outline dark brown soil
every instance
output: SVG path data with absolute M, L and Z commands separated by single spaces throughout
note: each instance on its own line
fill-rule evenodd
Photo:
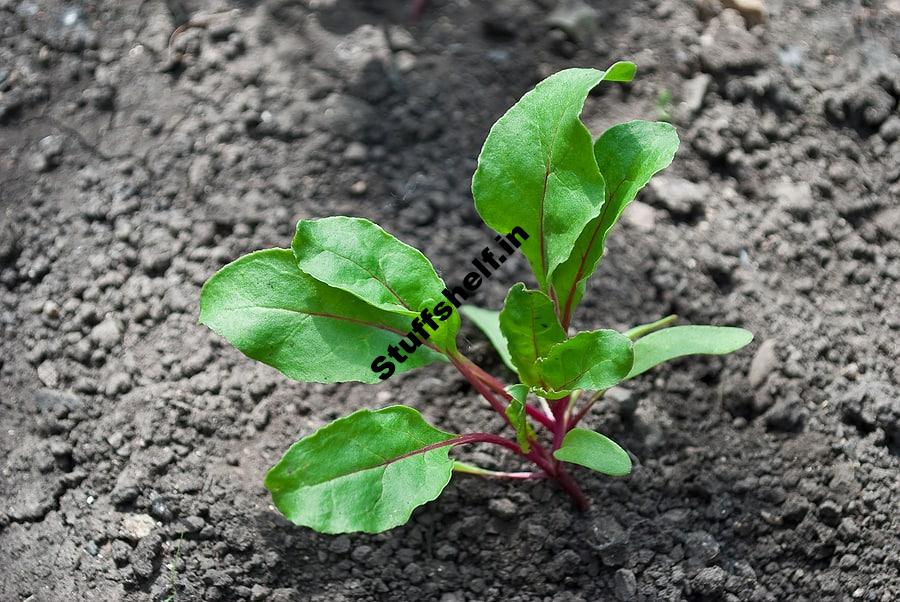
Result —
M 334 0 L 0 1 L 0 550 L 0 601 L 479 600 L 867 600 L 900 600 L 900 109 L 900 6 L 897 1 L 768 0 L 768 20 L 753 29 L 713 0 L 592 1 L 596 19 L 581 35 L 547 26 L 553 0 L 428 1 L 418 21 L 408 21 L 409 3 Z M 580 515 L 551 483 L 522 485 L 457 478 L 440 499 L 416 512 L 409 525 L 375 536 L 322 536 L 286 523 L 269 504 L 261 477 L 292 441 L 352 409 L 408 402 L 448 431 L 501 428 L 449 365 L 423 369 L 378 386 L 297 384 L 245 358 L 196 322 L 199 285 L 221 265 L 249 250 L 288 243 L 297 218 L 342 214 L 366 216 L 425 251 L 449 281 L 457 281 L 490 234 L 474 211 L 468 189 L 478 150 L 491 123 L 537 80 L 565 66 L 604 66 L 620 58 L 634 60 L 640 68 L 634 85 L 605 85 L 588 103 L 585 118 L 596 134 L 614 122 L 669 113 L 683 140 L 675 161 L 627 213 L 576 321 L 579 327 L 625 327 L 675 312 L 688 322 L 742 325 L 757 334 L 753 346 L 731 357 L 677 361 L 616 392 L 589 420 L 640 459 L 634 474 L 620 481 L 577 471 L 594 508 Z M 478 303 L 498 308 L 507 287 L 528 275 L 521 258 L 483 286 Z M 479 333 L 467 326 L 462 348 L 500 375 L 504 371 Z M 486 466 L 516 466 L 508 455 L 478 448 L 474 455 Z

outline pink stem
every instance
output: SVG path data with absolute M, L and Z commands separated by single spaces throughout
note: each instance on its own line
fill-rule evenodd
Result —
M 458 436 L 451 439 L 426 446 L 422 450 L 427 451 L 448 445 L 461 445 L 475 443 L 488 443 L 498 445 L 506 448 L 520 455 L 525 455 L 516 442 L 495 434 L 478 432 Z
M 570 402 L 570 396 L 567 395 L 554 403 L 553 408 L 553 412 L 555 420 L 555 425 L 553 431 L 553 443 L 552 448 L 554 451 L 560 447 L 564 437 L 568 430 L 566 427 L 566 411 Z
M 582 511 L 587 511 L 590 507 L 590 503 L 573 478 L 560 466 L 555 478 L 560 485 L 572 499 L 577 508 Z
M 542 469 L 546 474 L 555 479 L 571 498 L 578 509 L 584 511 L 589 508 L 589 502 L 577 484 L 567 472 L 559 461 L 553 459 L 537 440 L 531 441 L 531 450 L 525 454 L 517 443 L 499 436 L 486 433 L 477 433 L 469 435 L 465 435 L 434 445 L 438 446 L 481 442 L 494 443 L 505 447 L 529 459 Z M 502 404 L 479 376 L 478 371 L 486 374 L 472 362 L 461 356 L 449 356 L 451 361 L 460 372 L 506 421 L 512 426 Z M 565 434 L 565 413 L 569 400 L 568 396 L 556 402 L 554 407 L 555 421 L 553 425 L 554 439 L 554 450 L 558 448 Z
M 505 389 L 503 383 L 482 369 L 467 358 L 461 356 L 478 378 L 486 384 L 495 392 L 508 401 L 511 400 L 511 396 Z M 553 430 L 555 425 L 554 420 L 539 409 L 531 405 L 526 403 L 525 408 L 527 414 L 548 429 Z
M 501 402 L 496 398 L 487 386 L 472 369 L 474 364 L 462 356 L 456 357 L 452 356 L 448 356 L 453 364 L 457 369 L 490 404 L 495 411 L 502 416 L 507 423 L 511 425 L 510 419 L 506 415 L 505 408 Z

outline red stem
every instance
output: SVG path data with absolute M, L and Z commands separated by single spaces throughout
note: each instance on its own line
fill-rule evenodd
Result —
M 501 436 L 489 433 L 478 432 L 458 436 L 454 438 L 427 446 L 419 451 L 427 451 L 448 445 L 461 445 L 475 443 L 488 443 L 502 446 L 520 455 L 525 455 L 516 442 L 505 438 Z
M 535 440 L 531 440 L 531 449 L 528 453 L 523 452 L 517 443 L 499 436 L 486 433 L 476 433 L 459 437 L 433 445 L 437 446 L 484 442 L 501 445 L 530 460 L 543 470 L 546 474 L 555 479 L 571 498 L 578 509 L 584 511 L 589 508 L 589 503 L 577 484 L 565 470 L 559 461 L 552 459 L 551 455 Z M 460 372 L 506 421 L 512 427 L 502 403 L 496 398 L 488 385 L 482 379 L 481 374 L 487 374 L 464 356 L 449 356 L 451 361 Z M 558 448 L 566 432 L 565 425 L 565 413 L 569 400 L 569 396 L 557 402 L 554 408 L 556 419 L 552 426 L 554 434 L 554 450 Z
M 453 356 L 449 356 L 450 360 L 457 369 L 490 404 L 495 411 L 502 416 L 505 421 L 512 426 L 510 420 L 506 415 L 505 408 L 501 402 L 495 397 L 485 383 L 477 375 L 472 369 L 474 365 L 472 362 L 461 356 L 457 357 Z
M 560 447 L 564 437 L 568 430 L 566 424 L 566 412 L 571 399 L 568 395 L 556 401 L 553 407 L 553 412 L 555 421 L 555 425 L 553 431 L 553 443 L 552 448 L 554 451 Z
M 469 359 L 461 356 L 473 373 L 494 391 L 508 401 L 512 399 L 511 395 L 507 392 L 502 382 L 482 369 Z M 548 429 L 553 430 L 555 425 L 553 419 L 537 408 L 526 402 L 525 409 L 527 414 Z
M 577 508 L 581 511 L 587 511 L 590 507 L 590 503 L 573 478 L 560 466 L 555 476 L 555 478 L 560 485 L 572 499 Z

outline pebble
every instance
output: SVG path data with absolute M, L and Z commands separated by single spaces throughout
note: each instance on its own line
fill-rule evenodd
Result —
M 125 372 L 117 372 L 110 377 L 107 383 L 105 391 L 106 395 L 111 397 L 128 392 L 132 386 L 131 375 Z
M 724 591 L 727 575 L 721 567 L 710 567 L 700 570 L 692 580 L 691 585 L 694 591 L 704 596 L 712 597 L 721 595 Z
M 723 0 L 723 6 L 736 10 L 744 19 L 748 28 L 761 24 L 766 20 L 766 14 L 765 5 L 763 0 Z
M 885 142 L 891 143 L 899 139 L 900 139 L 900 117 L 896 116 L 891 116 L 883 123 L 879 131 L 880 135 Z
M 368 150 L 366 146 L 359 142 L 354 141 L 349 144 L 345 150 L 344 157 L 346 161 L 352 164 L 357 164 L 365 162 L 368 157 Z
M 12 220 L 0 219 L 0 266 L 7 264 L 11 264 L 19 250 L 19 232 L 13 225 Z
M 39 141 L 39 150 L 43 156 L 49 159 L 53 159 L 57 158 L 62 154 L 63 146 L 63 142 L 61 136 L 50 135 L 43 138 Z
M 518 513 L 518 509 L 515 503 L 507 498 L 491 499 L 488 504 L 488 511 L 495 516 L 502 519 L 507 520 L 514 518 Z
M 46 318 L 54 321 L 59 319 L 60 315 L 60 307 L 55 301 L 49 300 L 43 304 L 42 311 L 42 315 Z
M 198 516 L 188 516 L 180 521 L 178 525 L 176 525 L 173 531 L 175 535 L 180 536 L 186 534 L 195 533 L 201 531 L 206 524 L 203 518 Z
M 684 544 L 686 549 L 686 554 L 692 566 L 705 566 L 711 563 L 719 556 L 720 546 L 713 536 L 707 532 L 703 531 L 695 531 L 690 533 L 686 536 Z
M 647 188 L 648 196 L 669 213 L 675 219 L 685 219 L 702 212 L 704 203 L 707 203 L 712 194 L 710 186 L 706 182 L 695 183 L 679 177 L 662 175 L 650 180 Z
M 681 107 L 685 117 L 691 117 L 697 113 L 703 106 L 703 101 L 712 78 L 709 74 L 701 73 L 691 79 L 685 81 L 682 87 L 682 100 Z
M 731 71 L 747 72 L 754 71 L 766 64 L 773 58 L 770 51 L 760 43 L 758 39 L 748 31 L 740 15 L 731 11 L 725 11 L 714 19 L 701 37 L 700 59 L 706 71 L 713 74 Z
M 31 167 L 33 171 L 40 173 L 51 170 L 59 164 L 63 148 L 62 139 L 60 136 L 50 135 L 41 139 L 38 144 L 38 152 L 32 155 L 30 161 Z
M 776 202 L 792 216 L 799 219 L 805 219 L 809 217 L 815 205 L 810 185 L 805 182 L 801 182 L 797 183 L 786 180 L 782 180 L 773 184 L 772 195 Z
M 173 516 L 173 514 L 164 498 L 156 497 L 151 500 L 150 507 L 150 513 L 153 517 L 162 522 L 167 522 L 171 520 Z
M 150 578 L 154 572 L 154 562 L 157 557 L 162 546 L 162 537 L 158 534 L 152 534 L 141 539 L 131 553 L 129 558 L 130 564 L 135 574 L 140 578 L 145 580 Z
M 780 432 L 797 432 L 801 430 L 805 422 L 806 415 L 801 402 L 797 399 L 793 400 L 789 399 L 784 399 L 776 402 L 768 411 L 765 416 L 765 424 L 768 430 Z
M 395 53 L 395 63 L 398 70 L 402 73 L 409 73 L 416 67 L 417 59 L 413 53 L 406 50 L 401 50 Z
M 751 363 L 748 377 L 752 387 L 757 388 L 764 383 L 768 376 L 774 369 L 777 365 L 778 359 L 775 352 L 777 341 L 774 339 L 767 339 L 760 345 L 755 354 Z
M 623 602 L 633 600 L 637 592 L 636 578 L 632 570 L 621 568 L 616 571 L 613 578 L 614 592 L 617 599 Z
M 594 541 L 592 545 L 605 566 L 614 567 L 622 567 L 628 562 L 630 555 L 629 534 L 621 524 L 612 517 L 602 517 L 595 522 L 591 529 Z
M 368 186 L 365 180 L 358 180 L 351 185 L 350 190 L 351 194 L 355 196 L 360 196 L 366 193 L 368 189 Z
M 657 210 L 651 206 L 640 201 L 633 201 L 623 215 L 623 220 L 630 225 L 641 231 L 647 232 L 652 231 L 655 227 Z
M 116 346 L 120 342 L 122 335 L 121 329 L 118 322 L 111 317 L 107 317 L 91 330 L 91 338 L 102 347 L 109 350 Z
M 41 382 L 47 387 L 54 388 L 58 386 L 60 380 L 58 371 L 50 360 L 45 360 L 37 368 L 37 375 Z
M 595 36 L 599 22 L 600 14 L 596 9 L 588 5 L 582 0 L 561 0 L 556 7 L 546 18 L 546 23 L 549 27 L 561 30 L 573 41 L 583 47 L 588 46 Z
M 333 553 L 340 554 L 345 554 L 351 550 L 351 541 L 349 537 L 343 535 L 335 538 L 329 543 L 329 548 Z
M 83 404 L 78 397 L 70 393 L 49 389 L 40 389 L 34 393 L 34 400 L 38 411 L 43 412 L 57 414 L 67 413 L 68 411 L 80 408 Z
M 123 535 L 133 541 L 139 540 L 150 534 L 156 526 L 154 518 L 146 514 L 132 514 L 125 517 L 122 522 L 121 531 Z
M 354 562 L 362 562 L 368 559 L 371 555 L 374 549 L 370 546 L 363 544 L 364 545 L 359 545 L 354 548 L 351 554 L 351 557 Z

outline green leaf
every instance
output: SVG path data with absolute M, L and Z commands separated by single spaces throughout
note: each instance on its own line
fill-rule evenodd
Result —
M 563 322 L 567 323 L 584 293 L 585 282 L 596 269 L 603 256 L 606 238 L 626 207 L 654 174 L 670 164 L 679 145 L 679 141 L 674 127 L 664 122 L 632 121 L 611 127 L 600 136 L 594 146 L 594 153 L 600 170 L 606 182 L 605 199 L 601 210 L 580 233 L 565 260 L 552 274 L 552 284 L 557 296 Z
M 463 315 L 472 320 L 477 327 L 483 332 L 496 350 L 504 363 L 512 372 L 518 371 L 512 361 L 506 341 L 500 329 L 499 320 L 499 311 L 485 309 L 470 305 L 464 305 L 460 307 L 460 311 Z
M 264 485 L 271 493 L 275 505 L 288 520 L 324 533 L 364 532 L 373 533 L 385 531 L 408 521 L 414 509 L 436 498 L 450 480 L 453 462 L 449 457 L 449 446 L 435 446 L 454 437 L 429 425 L 414 409 L 403 406 L 392 406 L 377 411 L 361 410 L 331 423 L 292 445 L 282 458 L 267 474 Z
M 630 474 L 632 467 L 630 458 L 626 451 L 608 437 L 594 431 L 580 428 L 574 428 L 567 433 L 560 448 L 553 453 L 554 457 L 559 460 L 583 466 L 595 471 L 612 476 L 624 476 Z
M 426 309 L 430 312 L 437 302 L 443 299 L 442 292 L 445 286 L 428 259 L 418 250 L 400 241 L 369 220 L 358 218 L 338 216 L 298 222 L 292 248 L 301 270 L 330 286 L 346 291 L 378 308 L 414 317 Z M 455 349 L 454 341 L 460 325 L 458 316 L 454 311 L 446 322 L 435 322 L 432 313 L 431 321 L 439 327 L 430 330 L 432 342 L 442 349 Z
M 598 215 L 604 198 L 604 181 L 592 154 L 590 133 L 579 118 L 589 91 L 604 80 L 629 81 L 635 71 L 632 63 L 617 63 L 604 72 L 594 69 L 567 69 L 550 76 L 525 95 L 494 124 L 482 148 L 472 183 L 472 191 L 477 211 L 488 226 L 505 235 L 520 227 L 529 235 L 521 247 L 535 274 L 540 288 L 546 290 L 548 275 L 567 258 L 578 236 L 591 219 Z
M 638 339 L 634 344 L 634 365 L 626 378 L 633 378 L 666 361 L 688 355 L 724 355 L 735 351 L 749 344 L 753 338 L 752 332 L 734 327 L 700 326 L 678 326 L 654 332 Z
M 499 318 L 500 329 L 508 344 L 508 350 L 522 382 L 531 386 L 546 386 L 536 365 L 538 359 L 545 356 L 553 345 L 566 340 L 566 335 L 559 323 L 552 301 L 544 292 L 527 290 L 523 283 L 517 283 L 509 291 Z
M 529 388 L 523 384 L 516 384 L 506 388 L 512 397 L 507 407 L 505 412 L 516 432 L 516 438 L 519 445 L 524 453 L 528 453 L 531 449 L 530 438 L 534 438 L 536 434 L 527 422 L 527 414 L 525 408 Z
M 328 286 L 301 271 L 291 250 L 269 249 L 249 254 L 224 267 L 208 280 L 202 289 L 200 304 L 200 322 L 222 336 L 246 355 L 274 367 L 290 378 L 301 381 L 330 382 L 359 381 L 369 383 L 381 381 L 370 365 L 374 358 L 385 353 L 387 345 L 393 345 L 410 330 L 409 317 L 373 307 L 351 294 Z M 396 366 L 399 373 L 446 358 L 429 348 L 422 347 Z
M 560 398 L 577 389 L 602 390 L 614 386 L 625 378 L 632 366 L 633 361 L 632 344 L 628 338 L 612 330 L 595 330 L 581 333 L 552 347 L 544 358 L 537 361 L 537 367 L 540 372 L 544 385 L 537 393 L 548 398 Z

